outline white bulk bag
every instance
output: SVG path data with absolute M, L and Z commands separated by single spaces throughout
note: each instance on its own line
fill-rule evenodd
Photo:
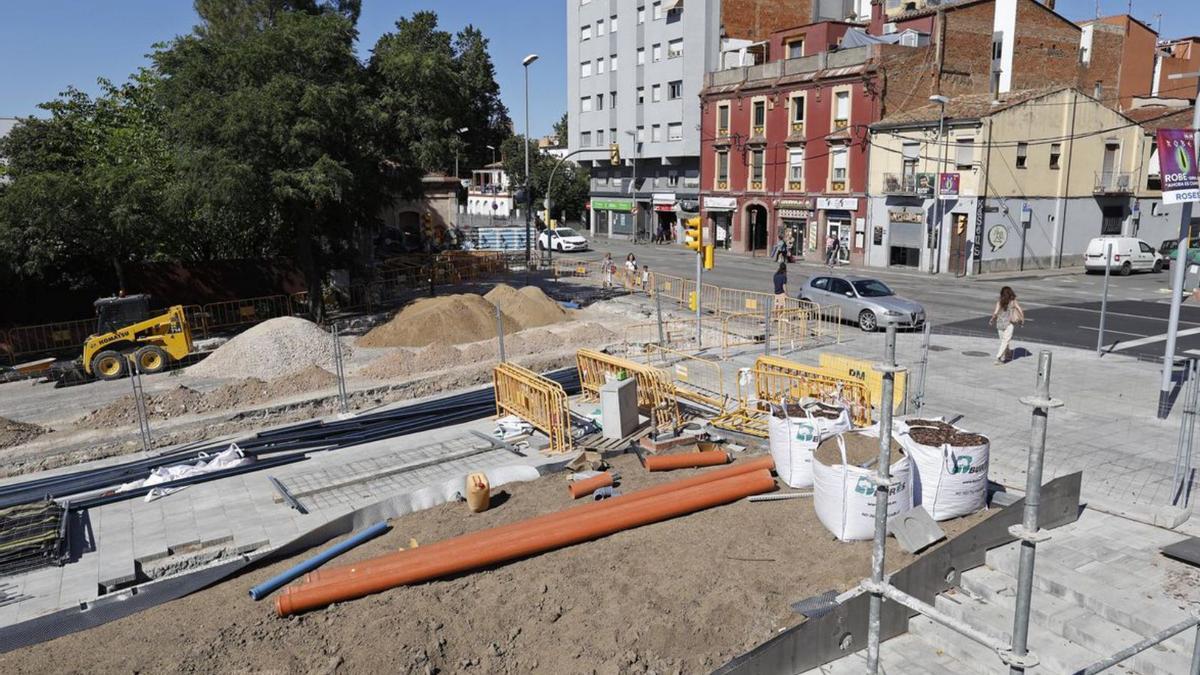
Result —
M 917 472 L 914 493 L 914 503 L 926 510 L 934 520 L 940 521 L 973 513 L 986 506 L 988 469 L 990 453 L 990 442 L 971 446 L 955 446 L 947 444 L 937 447 L 918 443 L 910 435 L 914 426 L 906 425 L 903 429 L 894 435 L 916 466 Z
M 839 434 L 836 438 L 843 462 L 834 466 L 828 466 L 818 461 L 812 462 L 814 485 L 814 507 L 820 522 L 840 540 L 847 541 L 872 539 L 874 532 L 876 487 L 871 479 L 874 469 L 847 465 L 843 436 Z M 913 508 L 911 466 L 908 458 L 904 457 L 889 467 L 895 483 L 889 490 L 887 516 L 888 520 Z
M 769 449 L 775 464 L 776 473 L 784 483 L 793 488 L 809 487 L 813 486 L 812 467 L 812 453 L 820 441 L 816 423 L 811 417 L 778 417 L 773 411 L 768 417 L 768 429 Z
M 850 431 L 853 427 L 848 407 L 844 405 L 824 403 L 811 398 L 802 400 L 801 404 L 815 422 L 821 440 L 832 436 Z M 813 414 L 821 408 L 832 408 L 837 410 L 837 418 L 829 418 L 821 415 Z

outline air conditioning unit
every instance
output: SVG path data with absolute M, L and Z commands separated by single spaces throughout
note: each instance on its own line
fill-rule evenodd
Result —
M 885 35 L 889 34 L 893 34 L 897 32 L 897 26 L 895 22 L 888 22 L 883 24 L 882 29 Z

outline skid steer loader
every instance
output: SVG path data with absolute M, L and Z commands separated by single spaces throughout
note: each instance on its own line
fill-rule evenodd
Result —
M 193 347 L 191 330 L 182 306 L 176 305 L 157 315 L 151 317 L 149 306 L 150 296 L 145 294 L 120 297 L 100 298 L 94 304 L 97 316 L 97 331 L 85 341 L 81 357 L 70 371 L 60 373 L 59 384 L 63 385 L 92 379 L 113 380 L 121 378 L 128 374 L 133 364 L 143 374 L 157 373 L 192 353 Z

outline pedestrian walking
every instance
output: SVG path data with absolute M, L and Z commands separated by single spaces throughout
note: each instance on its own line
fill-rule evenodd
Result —
M 1011 360 L 1012 356 L 1011 345 L 1015 325 L 1022 325 L 1024 321 L 1024 313 L 1018 302 L 1015 292 L 1008 286 L 1004 286 L 1000 292 L 999 297 L 988 323 L 995 326 L 997 330 L 1000 344 L 996 357 L 995 365 L 1001 365 Z
M 636 273 L 637 269 L 637 265 L 636 256 L 632 252 L 627 255 L 625 262 L 625 267 L 626 271 L 630 273 L 631 277 Z
M 835 265 L 839 256 L 841 244 L 840 239 L 834 236 L 828 238 L 826 249 L 826 265 L 831 271 Z
M 615 270 L 615 266 L 611 253 L 606 253 L 602 263 L 603 285 L 606 290 L 611 290 L 613 286 L 613 274 Z
M 787 246 L 783 234 L 780 233 L 777 241 L 772 251 L 772 258 L 776 261 L 782 263 L 787 263 Z
M 648 292 L 650 288 L 650 274 L 648 265 L 641 265 L 640 281 L 640 285 L 643 290 Z
M 775 298 L 775 310 L 781 310 L 786 306 L 787 294 L 786 290 L 787 280 L 787 267 L 786 263 L 781 262 L 778 267 L 773 279 Z

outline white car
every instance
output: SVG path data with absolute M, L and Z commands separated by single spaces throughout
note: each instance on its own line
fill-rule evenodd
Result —
M 551 250 L 568 252 L 575 251 L 588 251 L 588 241 L 570 228 L 560 227 L 555 229 L 546 229 L 541 232 L 537 240 L 538 248 L 542 250 Z
M 1161 272 L 1164 266 L 1164 259 L 1153 246 L 1135 237 L 1103 236 L 1092 239 L 1089 243 L 1085 255 L 1085 269 L 1088 273 L 1103 272 L 1106 266 L 1105 260 L 1106 252 L 1111 246 L 1111 259 L 1108 263 L 1109 271 L 1126 276 L 1135 271 Z

